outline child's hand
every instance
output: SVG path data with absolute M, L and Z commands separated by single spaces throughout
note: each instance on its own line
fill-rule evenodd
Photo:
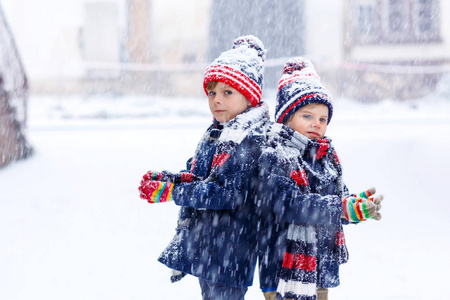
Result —
M 175 183 L 187 182 L 191 182 L 195 180 L 199 180 L 200 179 L 193 174 L 188 172 L 172 173 L 167 171 L 157 172 L 150 170 L 143 176 L 143 180 L 150 181 L 165 181 Z
M 154 203 L 167 202 L 172 200 L 172 192 L 174 184 L 169 182 L 153 181 L 143 179 L 139 188 L 140 194 L 140 198 L 146 200 L 150 203 Z
M 358 195 L 354 194 L 346 197 L 343 200 L 343 213 L 346 219 L 351 222 L 359 222 L 364 221 L 370 218 L 377 220 L 381 220 L 381 214 L 379 211 L 381 208 L 381 201 L 385 198 L 381 195 L 375 198 L 369 196 L 376 194 L 376 188 L 371 188 L 363 192 Z

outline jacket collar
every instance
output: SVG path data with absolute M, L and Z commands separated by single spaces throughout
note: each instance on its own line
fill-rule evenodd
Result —
M 295 148 L 299 150 L 302 157 L 305 153 L 310 152 L 314 155 L 319 159 L 328 154 L 328 150 L 331 149 L 331 139 L 324 137 L 323 139 L 315 140 L 310 139 L 300 133 L 285 125 L 276 123 L 272 123 L 268 131 L 268 140 L 269 144 L 273 144 L 275 146 L 278 144 L 284 145 Z

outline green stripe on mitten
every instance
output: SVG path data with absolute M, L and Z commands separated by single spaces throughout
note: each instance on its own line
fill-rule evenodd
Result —
M 343 199 L 343 214 L 346 219 L 351 222 L 361 222 L 370 219 L 381 220 L 381 214 L 379 211 L 381 208 L 381 201 L 385 198 L 381 195 L 375 198 L 369 197 L 376 193 L 376 188 L 371 188 L 357 195 L 353 194 L 348 196 Z

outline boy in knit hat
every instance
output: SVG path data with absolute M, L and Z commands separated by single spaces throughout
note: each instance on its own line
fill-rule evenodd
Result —
M 267 131 L 268 145 L 259 159 L 261 185 L 259 190 L 261 203 L 270 217 L 262 221 L 263 232 L 259 246 L 260 268 L 260 284 L 266 299 L 296 299 L 327 299 L 328 288 L 339 286 L 339 265 L 349 260 L 342 225 L 351 222 L 356 223 L 372 218 L 379 220 L 381 216 L 379 212 L 382 196 L 376 199 L 370 198 L 375 192 L 374 188 L 358 195 L 349 195 L 347 189 L 343 183 L 341 165 L 330 140 L 324 136 L 333 113 L 330 93 L 323 86 L 310 60 L 299 57 L 289 60 L 285 65 L 283 74 L 279 83 L 275 116 L 276 123 L 269 125 Z
M 176 174 L 150 171 L 144 176 L 140 187 L 141 197 L 151 203 L 173 201 L 181 207 L 178 224 L 174 238 L 158 260 L 170 268 L 176 270 L 180 276 L 172 278 L 176 280 L 188 273 L 199 278 L 203 299 L 243 299 L 247 289 L 252 283 L 257 256 L 257 216 L 255 198 L 258 175 L 257 161 L 265 141 L 265 127 L 269 120 L 268 106 L 261 101 L 265 52 L 262 42 L 254 36 L 244 36 L 235 39 L 233 49 L 222 53 L 205 71 L 203 85 L 214 120 L 199 142 L 193 158 L 188 161 L 187 166 L 188 171 Z

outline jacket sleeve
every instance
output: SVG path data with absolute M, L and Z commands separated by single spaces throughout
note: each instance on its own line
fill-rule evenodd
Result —
M 257 178 L 258 180 L 257 163 L 260 153 L 260 148 L 257 143 L 249 139 L 245 139 L 232 155 L 218 168 L 218 172 L 214 177 L 210 176 L 204 180 L 187 183 L 183 183 L 175 185 L 172 194 L 173 199 L 177 205 L 199 209 L 210 209 L 215 210 L 234 209 L 245 201 L 251 190 L 255 189 Z
M 310 193 L 305 194 L 297 184 L 290 176 L 287 168 L 283 166 L 273 153 L 268 154 L 264 153 L 259 160 L 259 164 L 260 174 L 259 172 L 260 186 L 258 192 L 261 203 L 276 214 L 277 218 L 289 223 L 304 224 L 340 224 L 342 208 L 342 200 L 337 196 L 322 196 L 318 194 Z

